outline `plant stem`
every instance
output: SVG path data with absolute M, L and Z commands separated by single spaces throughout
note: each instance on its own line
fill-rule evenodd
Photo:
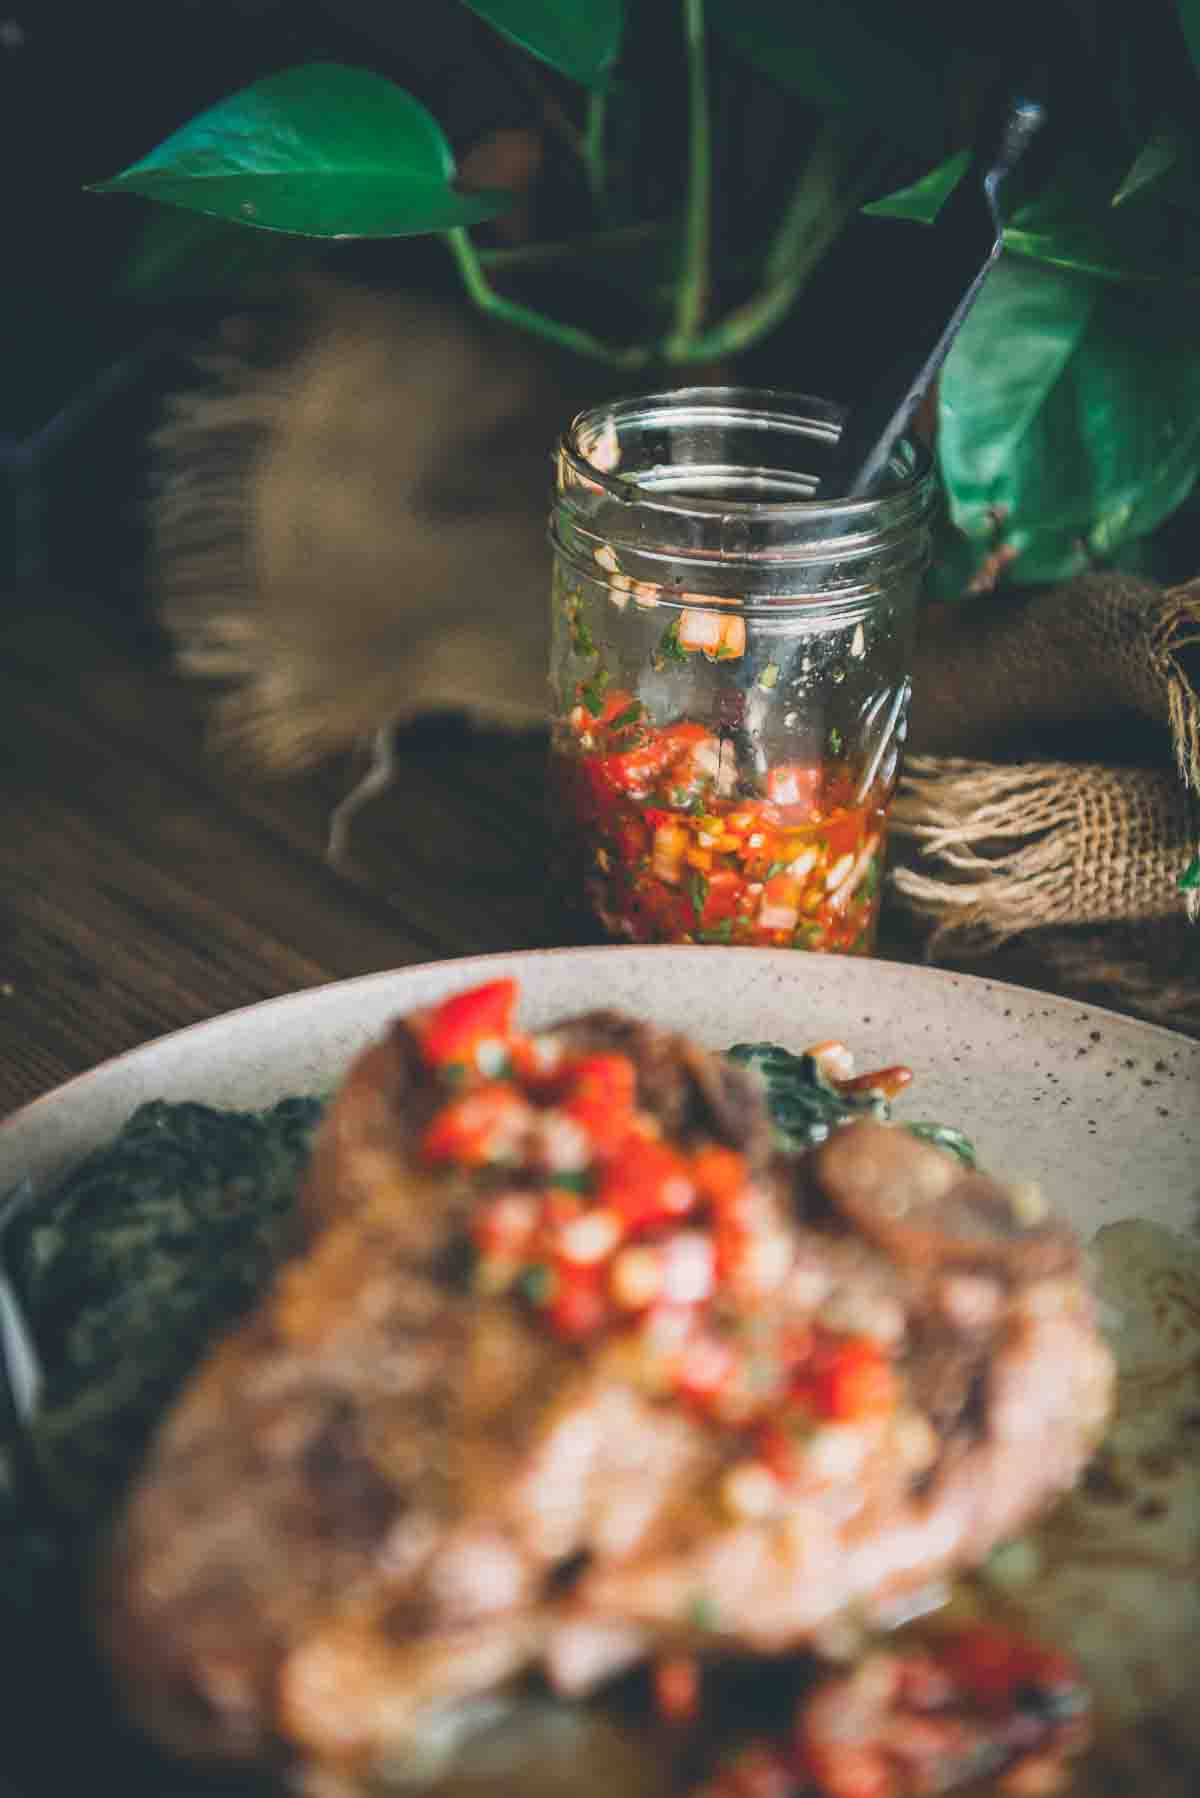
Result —
M 583 150 L 585 169 L 594 207 L 599 211 L 604 205 L 606 182 L 606 134 L 607 96 L 604 90 L 594 88 L 588 94 Z
M 491 286 L 467 231 L 461 227 L 444 234 L 462 276 L 468 294 L 481 310 L 572 352 L 616 367 L 631 368 L 642 366 L 651 359 L 648 347 L 610 345 L 586 331 L 551 318 L 504 296 Z
M 767 333 L 787 315 L 814 270 L 869 192 L 880 173 L 878 157 L 862 161 L 863 135 L 833 120 L 825 126 L 804 165 L 772 240 L 764 265 L 767 278 L 765 287 L 708 331 L 680 348 L 672 359 L 680 361 L 706 360 L 739 352 Z M 856 175 L 852 164 L 861 163 Z
M 703 0 L 683 0 L 688 77 L 689 129 L 688 181 L 684 267 L 677 298 L 674 328 L 665 346 L 668 359 L 683 359 L 702 323 L 708 299 L 708 275 L 711 210 L 712 164 Z
M 764 263 L 768 286 L 788 275 L 798 257 L 803 255 L 805 243 L 832 200 L 836 206 L 847 184 L 848 164 L 862 145 L 862 131 L 848 128 L 843 119 L 834 116 L 824 122 L 806 159 L 770 243 Z

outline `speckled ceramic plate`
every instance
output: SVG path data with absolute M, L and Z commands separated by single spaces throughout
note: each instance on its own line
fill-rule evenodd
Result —
M 1200 1789 L 1200 1387 L 1200 1043 L 1096 1009 L 985 980 L 904 965 L 751 950 L 615 947 L 490 956 L 373 975 L 258 1005 L 159 1040 L 81 1077 L 20 1111 L 0 1127 L 0 1193 L 25 1174 L 44 1192 L 79 1158 L 111 1137 L 140 1102 L 157 1097 L 255 1108 L 287 1094 L 329 1091 L 355 1052 L 396 1014 L 501 973 L 521 978 L 523 1024 L 534 1027 L 597 1004 L 623 1007 L 720 1048 L 745 1040 L 772 1040 L 795 1050 L 828 1036 L 846 1040 L 862 1068 L 907 1061 L 917 1076 L 896 1115 L 955 1124 L 974 1140 L 983 1165 L 1006 1176 L 1035 1178 L 1091 1245 L 1102 1314 L 1121 1368 L 1118 1417 L 1090 1478 L 1025 1545 L 1024 1588 L 1006 1600 L 1031 1627 L 1072 1645 L 1083 1663 L 1104 1717 L 1102 1739 L 1071 1790 L 1082 1798 L 1133 1792 L 1181 1798 Z M 440 1788 L 440 1798 L 573 1798 L 621 1789 L 633 1798 L 659 1798 L 666 1788 L 657 1762 L 610 1760 L 598 1720 L 569 1724 L 556 1712 L 562 1774 L 528 1717 L 511 1740 Z
M 850 1043 L 861 1068 L 905 1060 L 917 1074 L 902 1115 L 953 1122 L 975 1141 L 984 1165 L 1014 1177 L 1038 1177 L 1080 1228 L 1093 1229 L 1112 1217 L 1136 1215 L 1179 1228 L 1191 1227 L 1200 1197 L 1200 1044 L 1167 1031 L 1053 997 L 967 976 L 895 963 L 746 949 L 613 947 L 543 951 L 445 962 L 371 975 L 265 1002 L 152 1042 L 76 1079 L 18 1112 L 0 1128 L 0 1193 L 26 1173 L 41 1187 L 115 1132 L 138 1103 L 155 1096 L 251 1108 L 288 1093 L 324 1091 L 335 1084 L 353 1054 L 395 1014 L 481 979 L 512 973 L 522 980 L 524 1022 L 535 1025 L 599 1003 L 628 1008 L 719 1048 L 743 1040 L 773 1040 L 793 1049 L 832 1035 Z

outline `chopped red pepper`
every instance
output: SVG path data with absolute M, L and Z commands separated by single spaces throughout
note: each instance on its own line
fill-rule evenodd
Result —
M 610 929 L 638 941 L 697 941 L 828 950 L 868 950 L 878 909 L 879 873 L 886 793 L 860 794 L 849 768 L 787 764 L 770 771 L 766 797 L 738 795 L 731 756 L 704 725 L 688 720 L 658 728 L 641 719 L 634 728 L 616 732 L 582 715 L 582 733 L 558 743 L 552 766 L 565 825 L 575 833 L 583 880 L 591 906 Z
M 849 1336 L 818 1341 L 811 1356 L 799 1369 L 792 1389 L 818 1417 L 841 1422 L 887 1414 L 894 1408 L 897 1397 L 897 1379 L 885 1351 L 874 1339 L 863 1336 Z
M 1022 1687 L 1056 1688 L 1081 1686 L 1079 1673 L 1069 1658 L 1061 1653 L 997 1625 L 980 1623 L 952 1633 L 941 1652 L 949 1673 L 979 1704 L 996 1709 L 1007 1708 Z
M 530 1106 L 514 1086 L 506 1082 L 488 1082 L 450 1100 L 429 1124 L 422 1142 L 422 1158 L 430 1163 L 455 1162 L 471 1168 L 513 1159 L 519 1136 L 532 1115 Z
M 604 1291 L 589 1279 L 559 1279 L 547 1310 L 554 1330 L 567 1341 L 583 1340 L 598 1333 L 610 1321 L 611 1313 Z
M 661 1659 L 655 1664 L 653 1676 L 656 1709 L 664 1720 L 673 1723 L 687 1723 L 693 1721 L 699 1713 L 700 1687 L 700 1671 L 698 1661 L 692 1656 L 675 1656 Z
M 898 1064 L 836 1082 L 839 1089 L 843 1094 L 876 1093 L 889 1100 L 893 1099 L 911 1083 L 913 1078 L 912 1068 Z
M 506 1040 L 511 1033 L 518 992 L 517 980 L 509 978 L 493 981 L 454 995 L 441 1003 L 427 1018 L 421 1039 L 422 1052 L 429 1065 L 436 1067 L 472 1062 L 480 1043 L 485 1040 Z
M 740 874 L 730 869 L 715 869 L 707 878 L 703 904 L 698 922 L 701 929 L 712 929 L 735 917 L 745 890 L 745 881 Z
M 736 1151 L 715 1143 L 706 1145 L 694 1153 L 691 1159 L 690 1169 L 693 1180 L 702 1199 L 713 1206 L 718 1213 L 735 1206 L 745 1193 L 747 1178 L 745 1157 Z
M 603 1172 L 597 1196 L 599 1202 L 619 1214 L 632 1234 L 680 1221 L 696 1204 L 696 1189 L 684 1157 L 666 1143 L 638 1133 L 628 1134 Z

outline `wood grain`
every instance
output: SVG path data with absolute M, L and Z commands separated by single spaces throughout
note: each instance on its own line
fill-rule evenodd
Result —
M 359 973 L 441 957 L 567 941 L 545 890 L 541 826 L 543 742 L 540 737 L 479 736 L 450 725 L 416 733 L 404 748 L 394 786 L 355 819 L 351 865 L 334 870 L 324 855 L 329 813 L 360 771 L 350 761 L 285 781 L 250 773 L 213 751 L 205 737 L 210 695 L 173 672 L 165 646 L 139 620 L 105 610 L 87 595 L 25 593 L 7 598 L 0 670 L 0 821 L 5 847 L 0 885 L 0 1114 L 111 1055 L 161 1033 L 259 999 Z
M 424 726 L 404 739 L 393 786 L 356 816 L 348 865 L 334 869 L 325 854 L 329 816 L 365 766 L 349 758 L 295 778 L 272 779 L 237 765 L 207 741 L 212 693 L 175 673 L 166 644 L 132 605 L 122 612 L 114 598 L 26 588 L 4 599 L 0 676 L 0 1116 L 103 1060 L 155 1036 L 264 998 L 379 969 L 469 954 L 600 940 L 597 933 L 562 911 L 547 884 L 543 829 L 545 737 L 477 734 L 452 721 Z M 885 909 L 878 953 L 913 960 L 920 950 L 901 918 Z M 985 972 L 1036 985 L 1040 970 L 1005 955 Z

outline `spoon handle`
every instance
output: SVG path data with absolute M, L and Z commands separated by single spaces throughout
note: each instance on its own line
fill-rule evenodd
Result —
M 911 359 L 847 420 L 817 494 L 818 498 L 867 497 L 885 472 L 897 441 L 903 436 L 937 376 L 1003 245 L 1004 220 L 1000 204 L 1000 188 L 1042 125 L 1046 113 L 1040 102 L 1018 98 L 1009 106 L 980 187 L 990 220 L 990 247 L 931 350 L 912 373 Z M 950 204 L 947 222 L 956 232 L 967 225 L 967 206 Z M 965 197 L 974 212 L 979 212 L 980 189 L 968 188 Z

